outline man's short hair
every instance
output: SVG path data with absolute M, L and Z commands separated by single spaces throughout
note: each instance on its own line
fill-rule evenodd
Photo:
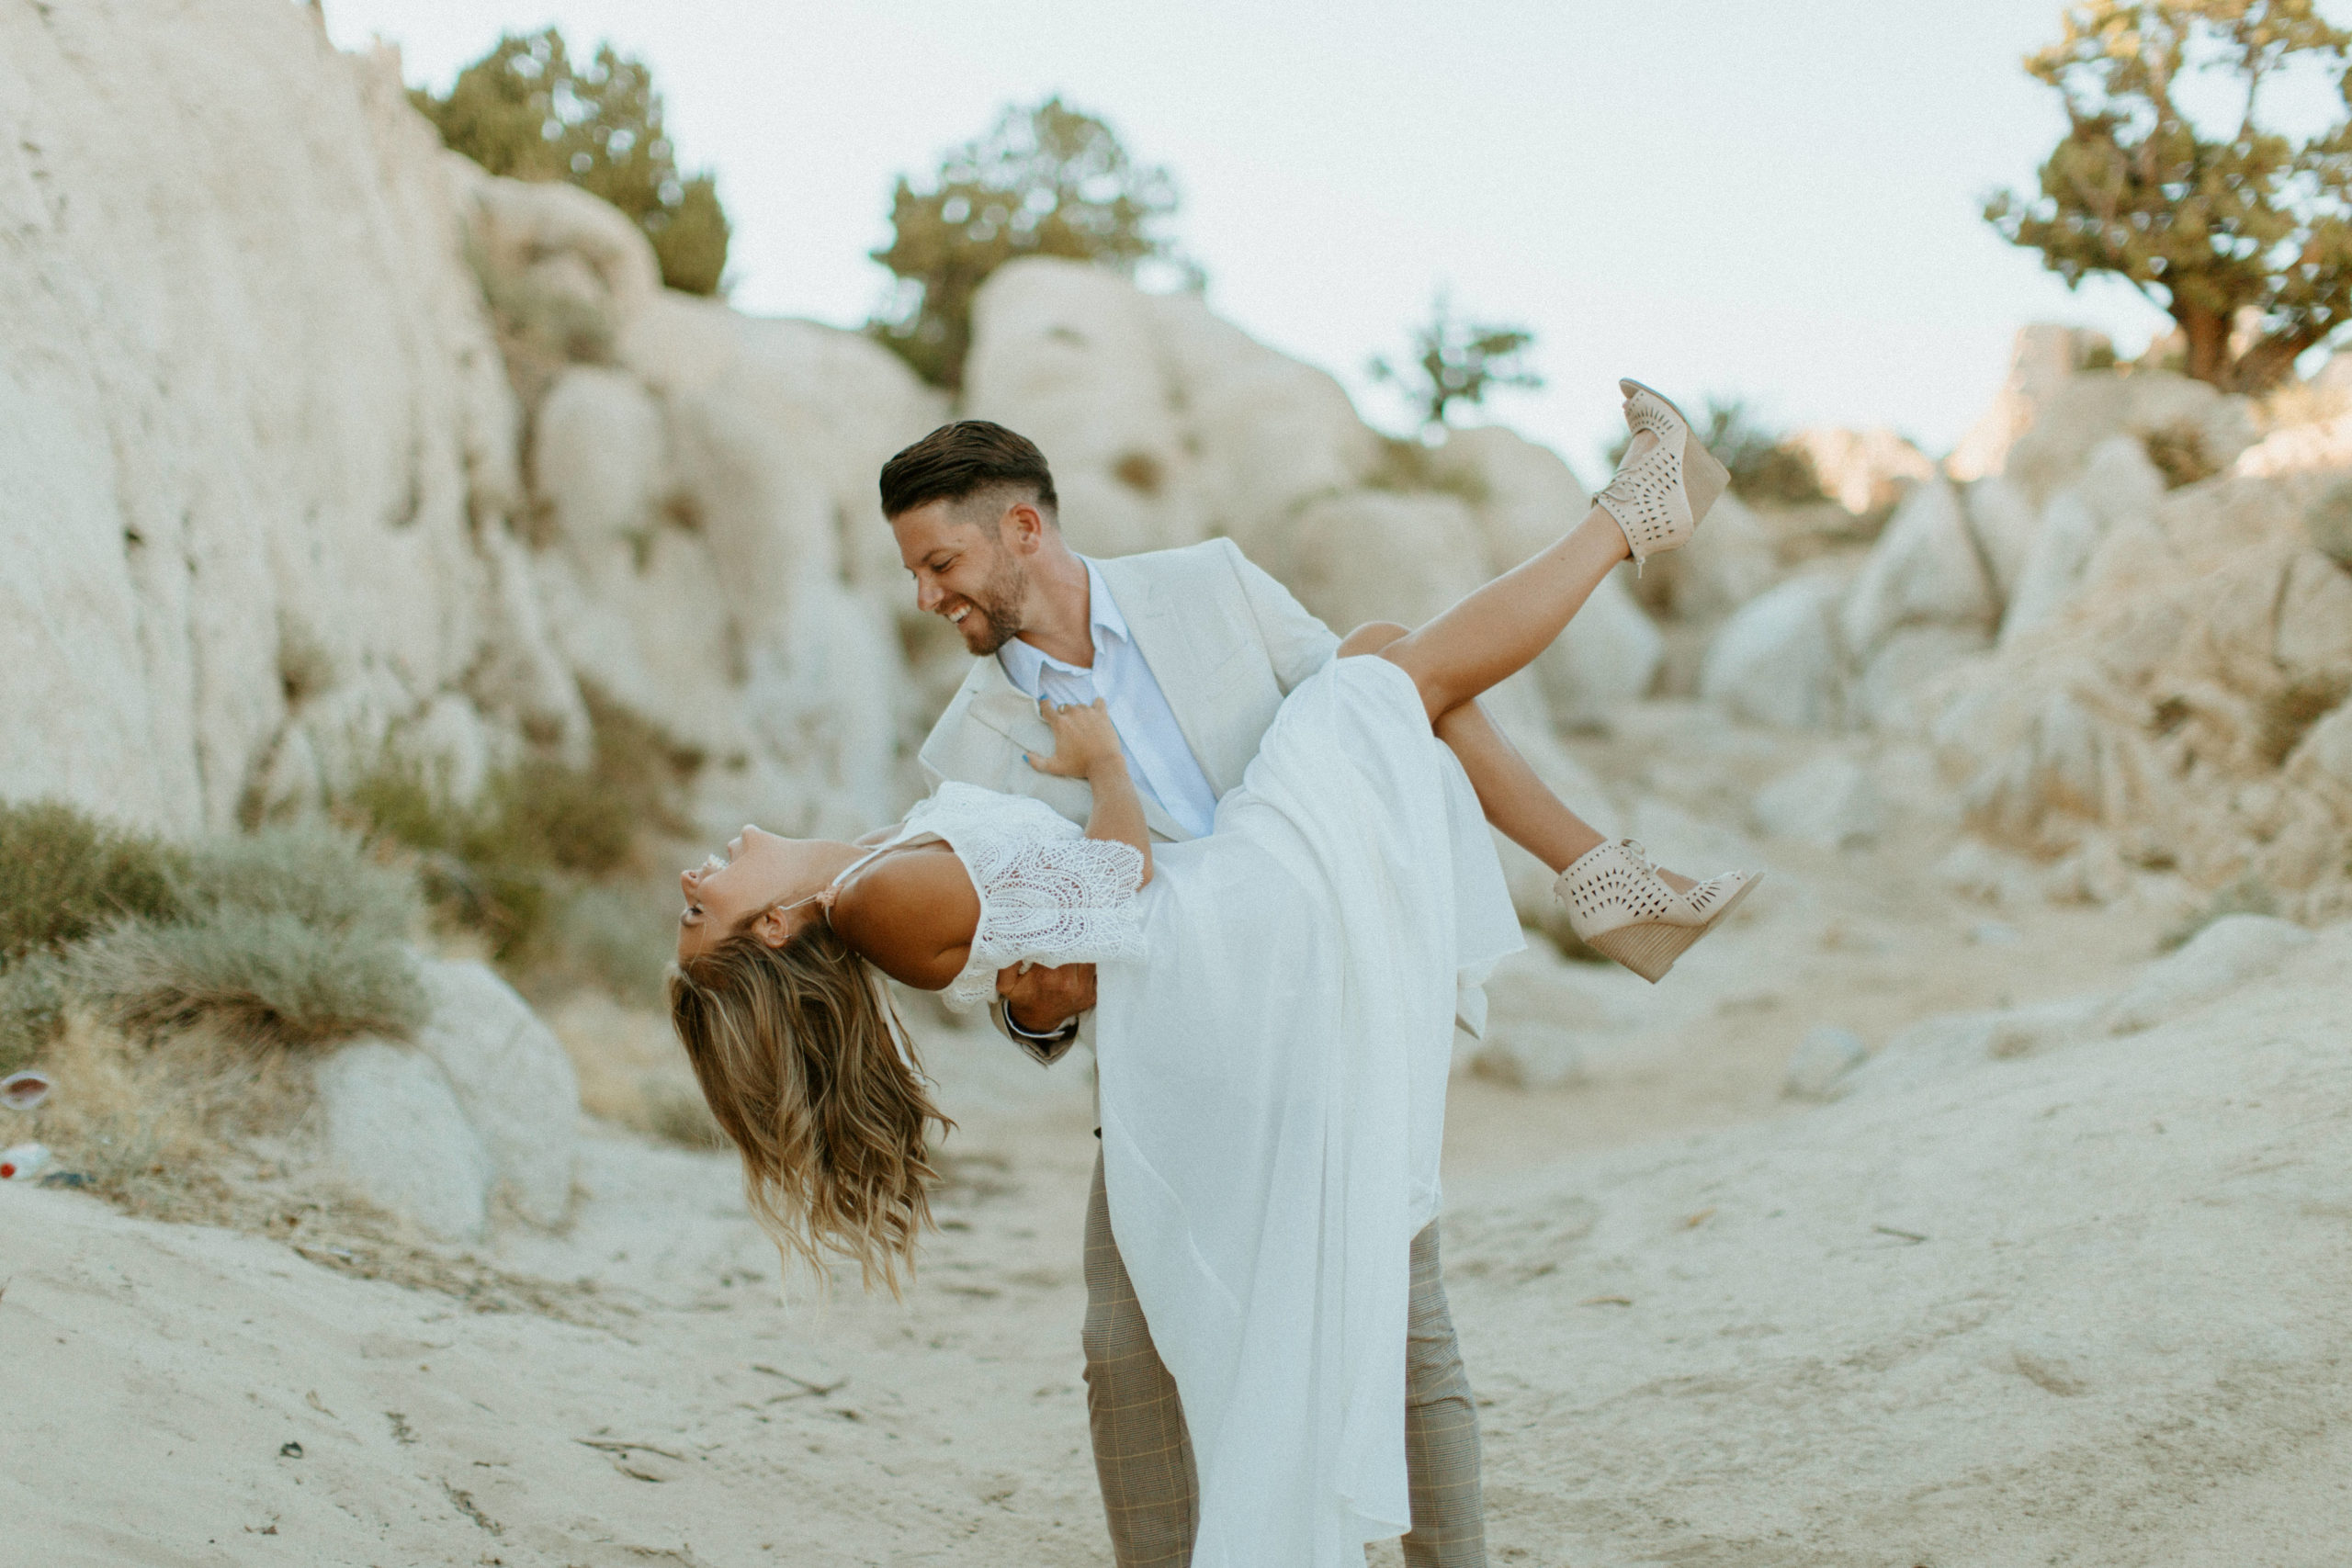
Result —
M 878 482 L 883 516 L 891 520 L 935 501 L 959 502 L 996 486 L 1017 486 L 1033 492 L 1035 505 L 1052 521 L 1058 502 L 1049 468 L 1039 447 L 1017 433 L 991 422 L 970 420 L 944 425 L 899 452 L 883 466 Z

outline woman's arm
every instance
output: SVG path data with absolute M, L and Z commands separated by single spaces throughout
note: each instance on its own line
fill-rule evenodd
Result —
M 1144 860 L 1138 887 L 1149 883 L 1152 874 L 1150 837 L 1141 805 L 1102 700 L 1088 705 L 1040 704 L 1041 713 L 1055 735 L 1057 750 L 1051 758 L 1026 757 L 1033 769 L 1057 776 L 1083 778 L 1091 787 L 1093 804 L 1085 836 L 1099 840 L 1125 842 L 1139 851 Z

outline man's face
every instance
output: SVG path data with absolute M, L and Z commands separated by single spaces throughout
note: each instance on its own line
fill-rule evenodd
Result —
M 963 506 L 967 515 L 958 515 L 958 503 L 941 499 L 913 509 L 891 520 L 902 562 L 914 580 L 918 608 L 942 616 L 955 626 L 969 651 L 978 656 L 991 655 L 1023 630 L 1023 606 L 1029 588 L 1024 563 L 1001 517 L 976 523 L 967 514 L 976 509 L 988 517 L 995 509 Z

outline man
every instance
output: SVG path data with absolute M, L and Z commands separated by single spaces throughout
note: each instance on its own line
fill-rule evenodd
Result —
M 1227 540 L 1099 562 L 1074 554 L 1062 538 L 1050 468 L 1034 444 L 998 424 L 969 420 L 943 427 L 893 457 L 881 472 L 881 501 L 922 608 L 954 624 L 977 662 L 919 753 L 927 776 L 1035 796 L 1081 824 L 1091 805 L 1084 784 L 1032 770 L 1025 758 L 1054 749 L 1038 702 L 1105 702 L 1156 838 L 1176 841 L 1208 832 L 1217 798 L 1238 784 L 1285 694 L 1331 659 L 1339 639 Z M 1082 1337 L 1092 1441 L 1115 1557 L 1122 1568 L 1186 1568 L 1196 1526 L 1198 1489 L 1176 1385 L 1159 1358 L 1112 1235 L 1099 1156 L 1085 1224 L 1088 1310 Z M 1407 1354 L 1407 1444 L 1413 1529 L 1402 1540 L 1407 1562 L 1419 1568 L 1484 1563 L 1476 1414 L 1443 1294 L 1434 1222 L 1415 1239 Z M 1053 1063 L 1084 1034 L 1094 997 L 1091 964 L 1000 975 L 997 1025 L 1042 1063 Z

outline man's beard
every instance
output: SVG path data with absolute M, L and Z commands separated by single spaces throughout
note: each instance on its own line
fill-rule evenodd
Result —
M 978 596 L 967 596 L 972 612 L 957 628 L 973 655 L 989 657 L 1020 635 L 1026 626 L 1018 610 L 1026 592 L 1026 575 L 1019 561 L 1009 554 L 1001 556 Z M 975 614 L 986 623 L 977 635 L 968 624 Z

